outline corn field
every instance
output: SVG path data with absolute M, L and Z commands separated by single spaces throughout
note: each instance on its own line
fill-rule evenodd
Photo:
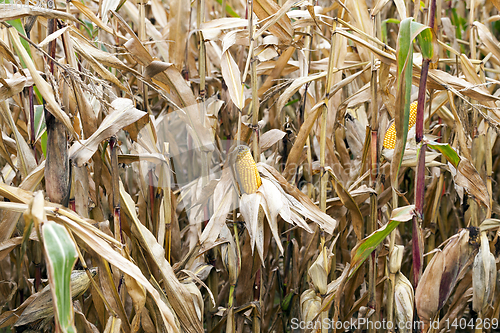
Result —
M 83 332 L 88 333 L 199 332 L 500 332 L 500 139 L 500 0 L 335 0 L 67 0 L 0 0 L 0 332 Z

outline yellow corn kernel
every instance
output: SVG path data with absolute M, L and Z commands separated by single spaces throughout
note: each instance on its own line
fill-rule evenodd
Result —
M 386 133 L 385 135 L 383 144 L 384 148 L 389 149 L 393 149 L 395 148 L 396 140 L 396 136 L 395 123 L 393 123 L 389 128 Z M 417 100 L 410 105 L 410 111 L 409 124 L 408 128 L 411 128 L 416 124 Z
M 241 192 L 249 194 L 255 193 L 262 183 L 257 167 L 249 148 L 245 146 L 239 146 L 236 158 L 235 168 L 237 179 Z

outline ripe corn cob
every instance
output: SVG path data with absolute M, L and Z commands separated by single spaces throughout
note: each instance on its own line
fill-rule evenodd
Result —
M 245 146 L 239 146 L 236 158 L 235 165 L 235 170 L 237 179 L 240 189 L 241 193 L 246 193 L 248 194 L 255 193 L 262 183 L 257 167 L 249 148 Z
M 389 149 L 393 149 L 395 148 L 396 140 L 396 136 L 395 123 L 393 123 L 389 128 L 386 133 L 385 135 L 383 144 L 384 148 Z M 413 127 L 415 125 L 416 121 L 417 101 L 414 101 L 410 106 L 409 129 Z

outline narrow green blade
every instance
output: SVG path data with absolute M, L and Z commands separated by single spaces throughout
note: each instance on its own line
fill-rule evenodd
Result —
M 78 257 L 74 242 L 64 227 L 52 221 L 48 221 L 43 224 L 42 229 L 43 239 L 48 269 L 49 282 L 51 286 L 52 297 L 56 316 L 56 320 L 62 332 L 77 332 L 74 323 L 74 318 L 70 287 L 72 269 Z
M 357 244 L 355 248 L 351 252 L 351 271 L 348 276 L 352 276 L 363 263 L 382 241 L 402 222 L 405 222 L 411 219 L 414 215 L 415 205 L 410 205 L 398 208 L 393 211 L 390 222 L 383 227 L 377 230 Z

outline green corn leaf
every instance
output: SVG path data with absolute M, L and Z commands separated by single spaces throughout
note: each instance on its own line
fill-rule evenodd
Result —
M 351 270 L 349 274 L 350 278 L 369 256 L 384 239 L 402 222 L 405 222 L 411 219 L 414 215 L 415 205 L 409 205 L 398 208 L 393 211 L 390 222 L 383 227 L 377 230 L 367 237 L 358 243 L 351 253 Z
M 48 269 L 49 282 L 51 286 L 52 298 L 56 316 L 56 320 L 62 332 L 76 333 L 70 287 L 72 269 L 78 257 L 74 242 L 64 227 L 52 221 L 48 221 L 43 224 L 42 229 L 43 239 Z
M 388 18 L 390 19 L 383 20 L 381 23 L 381 27 L 382 41 L 385 43 L 387 43 L 387 24 L 391 23 L 396 24 L 400 24 L 400 20 L 399 20 L 392 18 Z
M 26 36 L 26 31 L 25 33 L 24 27 L 21 21 L 21 19 L 17 19 L 15 20 L 11 20 L 6 22 L 13 26 L 16 30 L 24 36 Z M 31 58 L 31 51 L 29 43 L 25 40 L 21 38 L 21 43 Z M 20 59 L 23 68 L 26 68 L 26 66 L 23 60 L 24 59 Z
M 283 312 L 284 311 L 289 311 L 292 304 L 292 299 L 293 301 L 294 296 L 296 296 L 295 292 L 291 292 L 287 294 L 283 300 L 281 305 L 282 305 Z
M 401 21 L 398 39 L 397 52 L 397 82 L 396 107 L 395 121 L 396 137 L 396 145 L 394 151 L 393 159 L 391 165 L 391 181 L 393 188 L 397 188 L 397 180 L 403 156 L 404 149 L 406 145 L 409 123 L 410 103 L 412 79 L 413 55 L 412 40 L 412 22 L 413 18 L 407 18 Z
M 421 51 L 423 59 L 430 59 L 434 62 L 438 61 L 438 53 L 433 51 L 438 49 L 438 44 L 436 36 L 433 30 L 428 26 L 422 24 L 418 22 L 413 21 L 411 22 L 412 40 L 417 38 Z
M 232 17 L 236 17 L 238 18 L 240 17 L 229 4 L 226 3 L 226 5 L 225 9 L 227 14 Z M 215 0 L 221 5 L 222 5 L 222 0 Z
M 41 137 L 46 131 L 46 125 L 43 105 L 35 105 L 34 108 L 34 113 L 35 137 L 35 141 L 38 141 Z
M 442 153 L 449 162 L 456 168 L 457 168 L 460 161 L 460 158 L 456 151 L 448 144 L 446 143 L 442 143 L 432 142 L 427 144 L 430 148 L 437 150 Z
M 397 55 L 397 83 L 396 108 L 395 124 L 396 132 L 396 146 L 394 151 L 394 155 L 391 167 L 391 182 L 396 189 L 396 184 L 407 140 L 411 97 L 411 91 L 413 72 L 413 41 L 417 37 L 422 51 L 423 58 L 430 59 L 435 62 L 437 54 L 436 38 L 432 29 L 420 23 L 416 22 L 410 17 L 401 21 L 398 38 Z
M 484 204 L 485 207 L 490 208 L 490 197 L 487 188 L 478 172 L 470 161 L 463 157 L 460 157 L 456 151 L 447 143 L 441 143 L 431 142 L 427 144 L 430 148 L 437 150 L 442 153 L 445 157 L 456 170 L 456 174 L 454 177 L 455 184 L 464 187 L 470 195 L 472 195 L 480 204 Z

